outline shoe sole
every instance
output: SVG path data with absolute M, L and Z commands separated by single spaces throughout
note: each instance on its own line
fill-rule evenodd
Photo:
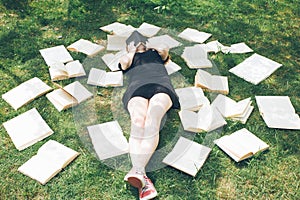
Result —
M 143 186 L 143 184 L 141 180 L 135 177 L 128 177 L 128 180 L 127 178 L 128 183 L 134 187 L 138 188 L 142 188 Z
M 155 193 L 151 193 L 153 194 L 147 196 L 143 198 L 140 198 L 140 200 L 149 200 L 155 198 L 158 194 L 156 191 Z

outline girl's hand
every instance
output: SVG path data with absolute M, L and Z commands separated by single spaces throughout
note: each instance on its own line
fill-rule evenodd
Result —
M 127 47 L 127 51 L 130 53 L 135 53 L 137 48 L 135 47 L 134 42 L 131 42 Z

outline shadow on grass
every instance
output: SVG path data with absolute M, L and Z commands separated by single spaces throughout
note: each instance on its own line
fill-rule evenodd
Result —
M 28 15 L 29 4 L 28 0 L 16 0 L 18 1 L 10 0 L 1 0 L 0 2 L 4 5 L 7 10 L 12 10 L 18 12 L 19 14 L 22 18 L 26 16 L 27 13 Z

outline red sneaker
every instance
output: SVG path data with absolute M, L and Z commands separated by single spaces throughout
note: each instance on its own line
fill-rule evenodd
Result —
M 155 198 L 157 196 L 157 192 L 151 180 L 145 175 L 144 176 L 145 182 L 145 186 L 141 189 L 140 194 L 140 200 L 147 200 Z

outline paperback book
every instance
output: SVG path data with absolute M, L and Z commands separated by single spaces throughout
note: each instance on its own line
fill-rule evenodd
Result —
M 79 153 L 68 147 L 54 140 L 50 140 L 40 147 L 37 153 L 21 166 L 18 169 L 18 171 L 44 185 L 51 179 L 55 176 L 63 169 L 73 161 L 79 154 Z
M 5 129 L 10 137 L 15 147 L 20 151 L 36 143 L 53 134 L 53 131 L 45 121 L 36 109 L 37 108 L 33 108 L 29 110 L 3 123 L 3 125 Z

